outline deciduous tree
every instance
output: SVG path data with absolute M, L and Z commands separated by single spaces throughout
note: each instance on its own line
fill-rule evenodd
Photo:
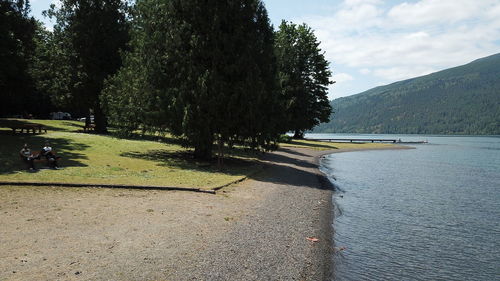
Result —
M 276 47 L 280 76 L 280 80 L 284 97 L 286 101 L 286 112 L 287 116 L 286 123 L 287 130 L 294 131 L 294 138 L 302 138 L 305 131 L 310 129 L 322 122 L 328 122 L 332 109 L 328 100 L 328 86 L 333 83 L 330 81 L 331 73 L 328 61 L 325 59 L 324 54 L 319 47 L 320 43 L 317 39 L 312 29 L 305 24 L 297 25 L 283 21 L 280 26 L 276 36 Z
M 126 3 L 120 0 L 62 0 L 60 9 L 52 5 L 48 15 L 56 18 L 57 22 L 54 28 L 54 39 L 57 43 L 59 52 L 58 59 L 63 63 L 59 72 L 67 74 L 64 80 L 60 81 L 58 95 L 60 99 L 84 109 L 88 112 L 92 111 L 95 117 L 96 131 L 102 133 L 107 131 L 107 121 L 102 108 L 100 97 L 105 79 L 114 74 L 122 66 L 120 50 L 124 49 L 129 40 L 127 19 L 126 17 L 127 7 Z

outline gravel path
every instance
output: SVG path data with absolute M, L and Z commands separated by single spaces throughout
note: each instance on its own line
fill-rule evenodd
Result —
M 287 149 L 268 155 L 267 160 L 272 164 L 266 172 L 253 180 L 245 182 L 238 188 L 257 187 L 257 192 L 265 192 L 266 196 L 255 205 L 253 211 L 246 213 L 235 221 L 232 228 L 215 239 L 207 250 L 199 253 L 189 266 L 184 267 L 177 272 L 174 279 L 183 277 L 187 280 L 329 280 L 331 261 L 331 230 L 331 193 L 330 186 L 322 182 L 322 176 L 318 171 L 313 157 L 321 153 L 303 149 Z M 307 241 L 307 237 L 319 238 L 318 242 Z
M 324 153 L 305 149 L 291 148 L 268 154 L 265 159 L 269 168 L 243 183 L 223 189 L 216 195 L 171 191 L 131 190 L 47 187 L 20 187 L 8 186 L 0 188 L 0 280 L 329 280 L 331 260 L 331 189 L 317 169 L 317 156 Z M 318 242 L 310 242 L 307 237 L 319 238 Z

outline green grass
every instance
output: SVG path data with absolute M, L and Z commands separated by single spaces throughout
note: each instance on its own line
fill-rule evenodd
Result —
M 83 122 L 73 121 L 5 119 L 0 119 L 0 181 L 15 182 L 46 182 L 106 184 L 149 185 L 210 189 L 236 181 L 252 174 L 261 169 L 261 165 L 257 159 L 257 154 L 243 149 L 236 149 L 226 152 L 227 158 L 223 169 L 219 170 L 215 162 L 199 162 L 194 160 L 190 150 L 181 146 L 179 140 L 173 137 L 157 136 L 146 136 L 148 140 L 142 139 L 128 139 L 118 138 L 108 135 L 102 135 L 82 133 Z M 40 151 L 45 141 L 49 141 L 57 154 L 63 157 L 60 163 L 62 170 L 41 169 L 33 173 L 28 172 L 24 163 L 20 160 L 18 153 L 24 143 L 28 143 L 29 147 L 34 151 Z M 319 142 L 302 140 L 293 140 L 292 142 L 279 144 L 284 147 L 299 147 L 319 150 L 336 149 L 365 149 L 385 147 L 392 144 L 367 143 L 363 144 Z M 30 134 L 19 134 L 13 135 L 9 125 L 32 123 L 43 124 L 48 129 L 48 133 L 34 135 Z M 36 164 L 38 168 L 45 166 L 44 161 Z
M 337 142 L 325 142 L 306 140 L 293 140 L 288 143 L 281 143 L 280 146 L 283 147 L 288 147 L 307 148 L 317 150 L 322 150 L 343 149 L 374 149 L 394 146 L 394 144 L 386 143 L 359 143 Z
M 240 179 L 258 170 L 260 166 L 256 160 L 256 155 L 250 152 L 236 151 L 226 159 L 224 168 L 220 171 L 214 162 L 198 162 L 193 159 L 189 150 L 181 146 L 176 139 L 165 137 L 148 137 L 156 140 L 140 140 L 116 138 L 111 136 L 81 133 L 82 122 L 72 121 L 0 119 L 0 181 L 25 182 L 51 182 L 74 183 L 108 184 L 149 185 L 185 187 L 191 187 L 209 189 Z M 31 149 L 39 151 L 46 140 L 50 141 L 53 148 L 63 158 L 60 163 L 63 169 L 59 170 L 42 169 L 34 173 L 28 172 L 24 163 L 21 162 L 18 153 L 24 143 L 28 143 Z M 25 122 L 42 124 L 47 127 L 49 133 L 36 135 L 28 134 L 19 134 L 13 135 L 8 125 Z M 45 166 L 45 162 L 39 162 L 37 168 Z

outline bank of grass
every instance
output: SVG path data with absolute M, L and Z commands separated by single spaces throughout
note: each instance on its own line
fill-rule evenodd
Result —
M 219 170 L 215 162 L 199 162 L 192 159 L 190 150 L 181 146 L 176 138 L 162 137 L 147 137 L 151 140 L 117 138 L 113 136 L 81 133 L 83 122 L 73 121 L 0 119 L 0 181 L 15 182 L 50 182 L 73 183 L 107 184 L 148 185 L 211 189 L 241 179 L 260 169 L 255 153 L 238 150 L 230 154 L 223 169 Z M 28 143 L 32 150 L 40 150 L 45 141 L 49 141 L 56 152 L 63 157 L 60 165 L 64 168 L 60 170 L 41 169 L 33 173 L 27 171 L 25 164 L 21 162 L 18 153 L 24 143 Z M 17 123 L 36 123 L 45 125 L 49 133 L 36 135 L 26 134 L 19 134 L 13 135 L 9 125 Z M 45 162 L 39 162 L 36 167 L 45 167 Z
M 280 146 L 283 147 L 288 147 L 307 148 L 317 150 L 322 150 L 343 149 L 348 150 L 375 149 L 392 147 L 395 145 L 391 143 L 361 143 L 339 142 L 326 142 L 322 141 L 302 140 L 292 140 L 287 143 L 281 143 Z
M 221 171 L 215 162 L 203 162 L 195 161 L 190 150 L 181 146 L 178 139 L 166 136 L 149 136 L 145 138 L 129 139 L 117 138 L 110 135 L 87 134 L 82 132 L 83 122 L 73 121 L 44 120 L 0 119 L 0 182 L 16 182 L 71 183 L 145 185 L 210 189 L 240 180 L 260 170 L 262 166 L 257 159 L 257 153 L 240 149 L 236 149 L 226 152 L 225 165 Z M 21 162 L 18 153 L 24 143 L 28 143 L 30 149 L 40 151 L 45 141 L 49 141 L 57 154 L 63 157 L 60 164 L 64 168 L 60 170 L 41 169 L 33 173 L 27 171 L 25 164 Z M 288 143 L 281 143 L 281 147 L 299 147 L 319 150 L 342 149 L 370 149 L 391 146 L 391 144 L 368 143 L 364 144 L 319 142 L 306 140 L 294 140 Z M 44 125 L 49 131 L 43 134 L 13 134 L 10 125 L 35 123 Z M 44 167 L 46 162 L 39 162 L 37 168 Z

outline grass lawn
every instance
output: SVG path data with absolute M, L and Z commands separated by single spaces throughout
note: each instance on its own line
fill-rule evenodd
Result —
M 45 182 L 107 184 L 147 185 L 211 189 L 243 178 L 259 170 L 262 166 L 257 159 L 257 153 L 236 149 L 225 153 L 227 157 L 223 170 L 219 170 L 215 162 L 198 162 L 193 159 L 189 149 L 182 147 L 177 139 L 169 137 L 147 137 L 152 140 L 118 138 L 108 135 L 103 135 L 82 133 L 83 122 L 73 121 L 45 120 L 0 119 L 0 181 L 9 182 Z M 49 141 L 58 155 L 64 157 L 60 162 L 61 170 L 41 169 L 35 172 L 28 172 L 25 164 L 20 160 L 18 153 L 24 143 L 28 143 L 32 151 L 40 151 L 45 141 Z M 293 140 L 292 142 L 279 144 L 284 147 L 299 147 L 319 150 L 338 149 L 365 149 L 387 147 L 393 144 L 365 143 L 367 144 L 321 142 L 302 140 Z M 44 125 L 49 131 L 45 134 L 13 134 L 9 126 L 13 124 L 25 124 L 35 123 Z M 44 161 L 36 164 L 38 168 L 42 168 L 46 165 Z
M 81 133 L 83 122 L 74 121 L 42 120 L 0 119 L 0 177 L 0 181 L 81 183 L 104 184 L 151 185 L 165 186 L 188 187 L 210 189 L 242 178 L 260 168 L 254 153 L 238 151 L 230 155 L 223 170 L 219 171 L 215 163 L 197 162 L 190 158 L 189 150 L 181 146 L 175 138 L 158 137 L 153 140 L 139 140 L 116 138 L 112 136 Z M 24 163 L 20 160 L 18 153 L 24 143 L 28 143 L 32 151 L 40 151 L 47 139 L 57 154 L 63 157 L 60 163 L 62 170 L 41 169 L 36 172 L 28 172 Z M 48 133 L 34 135 L 30 134 L 18 134 L 14 135 L 8 126 L 13 123 L 34 123 L 46 125 Z M 45 166 L 45 162 L 38 162 L 37 168 Z

